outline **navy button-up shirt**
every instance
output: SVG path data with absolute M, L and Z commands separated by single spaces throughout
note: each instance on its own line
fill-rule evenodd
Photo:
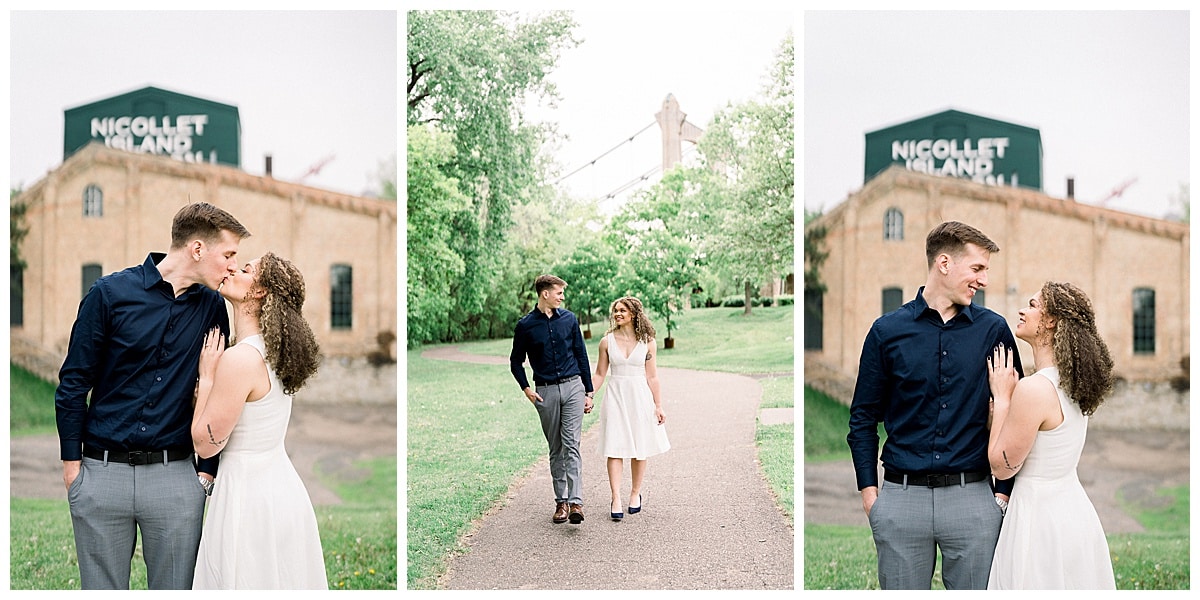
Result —
M 554 309 L 552 318 L 536 308 L 517 322 L 510 359 L 510 369 L 521 389 L 530 387 L 524 365 L 527 355 L 536 381 L 552 382 L 580 374 L 586 392 L 593 391 L 587 351 L 576 316 L 568 310 L 558 308 Z
M 227 340 L 230 330 L 224 299 L 216 292 L 196 283 L 176 298 L 171 284 L 163 279 L 156 266 L 166 255 L 152 252 L 142 264 L 99 278 L 81 301 L 55 396 L 56 414 L 62 460 L 81 460 L 81 444 L 107 451 L 192 450 L 191 424 L 193 413 L 193 398 L 203 337 L 212 326 L 219 326 Z M 216 458 L 200 460 L 199 471 L 215 474 L 217 462 Z
M 988 309 L 970 305 L 960 307 L 959 314 L 944 324 L 940 314 L 926 304 L 921 287 L 915 299 L 875 321 L 864 342 L 850 416 L 848 442 L 851 450 L 859 489 L 878 485 L 878 455 L 887 471 L 909 474 L 989 472 L 988 447 L 989 385 L 985 361 L 997 344 L 1013 349 L 1017 371 L 1023 375 L 1015 339 L 1004 318 Z M 883 422 L 888 437 L 879 456 L 877 423 Z M 996 482 L 996 492 L 1010 493 L 1013 479 Z

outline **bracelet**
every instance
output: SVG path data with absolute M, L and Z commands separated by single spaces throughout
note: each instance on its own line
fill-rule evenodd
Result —
M 207 479 L 198 475 L 198 479 L 200 484 L 204 491 L 207 496 L 211 496 L 215 485 L 215 481 Z
M 996 503 L 999 507 L 1003 516 L 1005 515 L 1009 504 L 1009 502 L 997 496 L 995 499 Z

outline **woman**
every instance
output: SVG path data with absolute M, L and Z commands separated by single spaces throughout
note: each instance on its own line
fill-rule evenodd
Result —
M 1019 313 L 1016 337 L 1032 345 L 1036 373 L 1018 381 L 1010 350 L 1002 356 L 998 348 L 988 360 L 989 380 L 994 402 L 989 444 L 989 457 L 994 475 L 1001 480 L 1016 476 L 1010 504 L 1001 529 L 990 572 L 988 589 L 1116 589 L 1107 542 L 1098 515 L 1079 481 L 1076 469 L 1085 442 L 1087 421 L 1113 387 L 1112 358 L 1097 331 L 1093 309 L 1085 293 L 1070 283 L 1047 282 Z
M 611 304 L 610 329 L 600 343 L 596 372 L 592 377 L 593 389 L 600 390 L 611 365 L 611 377 L 600 412 L 599 449 L 606 458 L 611 492 L 610 515 L 615 522 L 623 518 L 621 490 L 623 459 L 631 459 L 632 483 L 628 506 L 629 514 L 637 514 L 643 507 L 642 486 L 648 458 L 667 451 L 670 447 L 664 427 L 665 417 L 662 407 L 655 358 L 655 331 L 645 313 L 641 302 L 636 297 L 622 297 Z
M 305 292 L 303 277 L 293 264 L 269 252 L 224 281 L 219 291 L 232 305 L 237 344 L 227 349 L 217 330 L 211 331 L 203 341 L 192 429 L 195 450 L 202 458 L 221 453 L 219 472 L 203 528 L 193 585 L 193 589 L 328 589 L 315 513 L 306 490 L 283 446 L 295 392 L 316 372 L 320 349 L 301 313 Z

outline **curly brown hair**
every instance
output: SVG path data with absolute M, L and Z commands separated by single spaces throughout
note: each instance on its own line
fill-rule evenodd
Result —
M 619 328 L 612 320 L 612 313 L 618 303 L 624 304 L 630 310 L 635 340 L 648 343 L 655 338 L 656 333 L 648 317 L 640 300 L 632 296 L 626 296 L 613 301 L 611 305 L 608 318 L 610 326 L 607 332 L 611 333 Z
M 1082 290 L 1073 284 L 1048 281 L 1042 286 L 1041 293 L 1044 314 L 1056 320 L 1052 343 L 1055 363 L 1060 373 L 1060 384 L 1068 397 L 1079 405 L 1084 415 L 1092 415 L 1112 390 L 1115 379 L 1112 372 L 1114 364 L 1106 345 L 1099 335 L 1095 321 L 1095 315 L 1091 302 Z
M 259 317 L 268 361 L 281 383 L 286 394 L 292 395 L 302 387 L 308 378 L 316 372 L 321 358 L 319 345 L 309 325 L 302 315 L 302 308 L 305 297 L 305 286 L 302 274 L 292 263 L 269 252 L 261 257 L 257 272 L 256 285 L 265 290 L 266 294 L 261 304 Z

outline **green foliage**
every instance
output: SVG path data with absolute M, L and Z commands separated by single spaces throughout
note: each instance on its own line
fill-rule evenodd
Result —
M 698 145 L 707 165 L 728 174 L 724 182 L 705 175 L 697 184 L 717 187 L 709 196 L 720 199 L 707 207 L 707 228 L 700 248 L 713 267 L 738 284 L 749 294 L 751 289 L 779 274 L 794 271 L 794 103 L 792 82 L 794 78 L 793 40 L 790 34 L 780 45 L 762 98 L 727 107 L 716 114 Z
M 9 399 L 10 435 L 15 436 L 38 434 L 57 434 L 54 398 L 56 389 L 55 385 L 10 362 Z
M 576 248 L 574 252 L 555 268 L 555 273 L 568 282 L 568 295 L 569 305 L 574 308 L 579 319 L 590 329 L 590 324 L 595 317 L 604 318 L 609 304 L 618 297 L 614 286 L 622 260 L 610 246 L 597 237 L 587 243 Z
M 407 313 L 409 344 L 437 339 L 448 327 L 455 304 L 447 292 L 464 273 L 465 265 L 463 258 L 455 248 L 455 238 L 461 233 L 455 228 L 462 220 L 470 221 L 469 199 L 459 191 L 456 181 L 445 176 L 440 168 L 455 154 L 450 136 L 425 126 L 411 126 L 408 131 L 407 214 L 407 262 L 408 266 Z
M 520 279 L 505 253 L 515 208 L 547 193 L 540 190 L 545 169 L 537 154 L 550 132 L 545 126 L 525 121 L 520 109 L 530 97 L 554 98 L 554 88 L 543 80 L 563 50 L 577 43 L 570 34 L 575 25 L 566 12 L 537 13 L 531 16 L 491 11 L 414 11 L 408 13 L 408 126 L 432 126 L 451 137 L 455 152 L 437 167 L 446 181 L 454 181 L 462 197 L 469 199 L 466 209 L 452 212 L 451 238 L 444 240 L 450 251 L 433 253 L 444 260 L 452 253 L 463 265 L 450 265 L 460 274 L 441 287 L 429 286 L 417 293 L 442 295 L 429 314 L 422 313 L 410 322 L 409 347 L 428 341 L 450 341 L 488 334 L 512 316 L 513 281 Z M 409 232 L 409 240 L 429 234 L 419 226 Z M 442 263 L 416 266 L 428 272 L 440 270 Z M 502 314 L 491 313 L 493 307 L 504 307 Z M 530 285 L 531 279 L 516 289 Z
M 23 191 L 19 189 L 10 189 L 10 267 L 22 268 L 26 266 L 20 247 L 22 242 L 29 232 L 29 228 L 25 218 L 28 208 L 28 203 L 15 201 Z

